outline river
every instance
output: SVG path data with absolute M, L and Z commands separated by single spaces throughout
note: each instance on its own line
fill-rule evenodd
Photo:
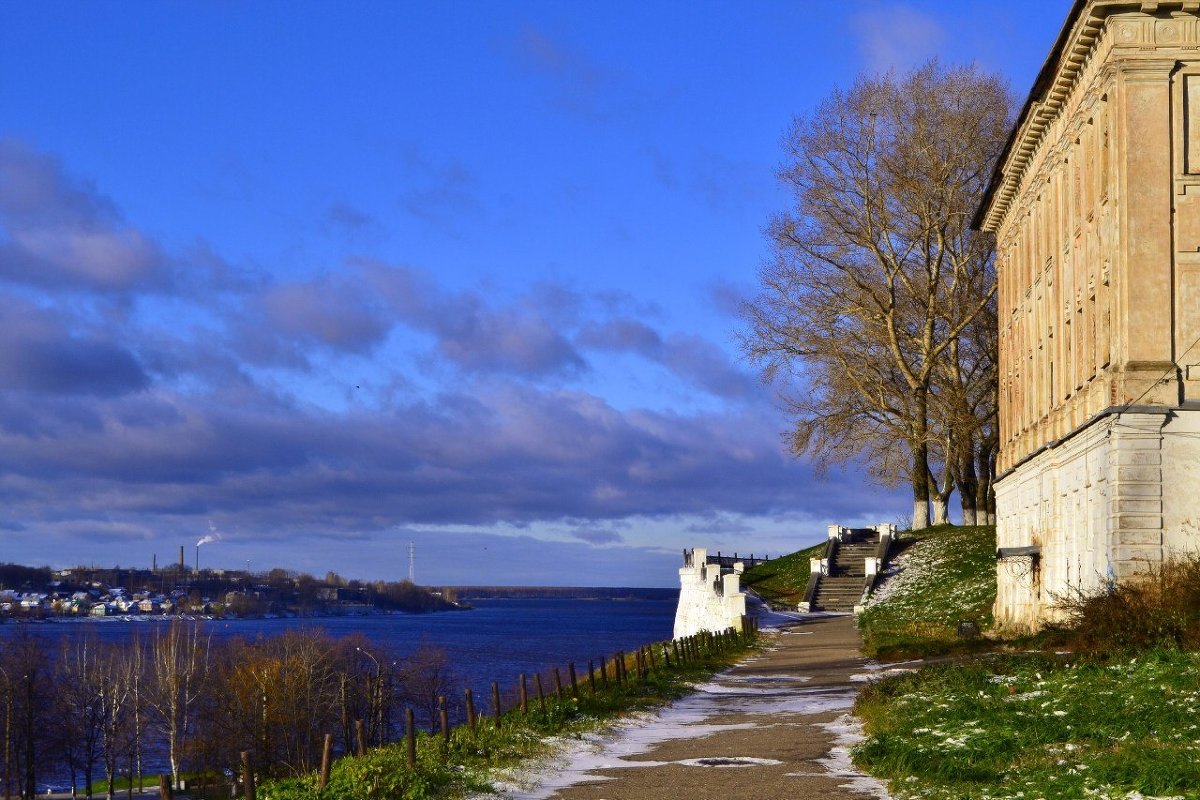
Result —
M 530 674 L 574 662 L 584 671 L 589 660 L 671 637 L 676 600 L 668 595 L 660 599 L 612 600 L 541 599 L 472 599 L 473 610 L 456 612 L 280 619 L 213 620 L 203 623 L 215 639 L 237 637 L 253 639 L 296 629 L 320 628 L 337 637 L 361 634 L 400 660 L 427 644 L 445 649 L 463 686 L 470 686 L 477 696 L 485 699 L 492 680 L 510 688 L 522 673 Z M 0 624 L 0 648 L 5 639 L 22 632 L 52 640 L 94 634 L 98 640 L 108 642 L 129 641 L 137 632 L 144 638 L 166 622 L 161 618 L 146 617 L 126 620 L 118 618 Z M 53 780 L 41 788 L 62 788 L 59 781 Z

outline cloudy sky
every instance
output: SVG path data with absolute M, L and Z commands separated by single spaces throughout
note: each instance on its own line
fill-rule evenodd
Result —
M 821 539 L 826 524 L 895 521 L 910 505 L 903 495 L 866 484 L 854 469 L 822 475 L 780 447 L 786 421 L 737 348 L 738 304 L 753 291 L 766 248 L 762 227 L 788 201 L 773 179 L 789 122 L 859 72 L 910 67 L 932 56 L 1003 71 L 1023 96 L 1063 21 L 1068 0 L 884 2 L 169 2 L 83 3 L 32 1 L 0 4 L 0 561 L 53 565 L 162 563 L 213 531 L 220 539 L 200 550 L 202 566 L 285 568 L 391 580 L 406 575 L 408 542 L 416 542 L 418 582 L 467 584 L 674 585 L 680 547 L 784 553 Z

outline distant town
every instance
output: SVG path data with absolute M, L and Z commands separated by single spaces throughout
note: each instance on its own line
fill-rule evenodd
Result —
M 160 615 L 186 615 L 230 618 L 315 616 L 405 612 L 415 613 L 461 609 L 455 590 L 423 588 L 408 581 L 395 582 L 346 580 L 332 571 L 321 578 L 282 569 L 257 572 L 215 569 L 194 570 L 180 564 L 158 569 L 77 567 L 59 570 L 0 563 L 0 621 L 57 618 L 114 617 Z

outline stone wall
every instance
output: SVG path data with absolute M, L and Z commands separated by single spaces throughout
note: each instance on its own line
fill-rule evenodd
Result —
M 732 627 L 740 631 L 746 608 L 745 595 L 740 589 L 740 576 L 743 570 L 740 562 L 734 565 L 732 571 L 723 571 L 720 565 L 707 563 L 707 550 L 703 548 L 694 548 L 685 559 L 685 564 L 679 571 L 681 587 L 674 627 L 674 638 L 686 637 L 702 631 L 720 632 Z
M 1036 556 L 1021 554 L 999 559 L 996 622 L 1007 628 L 1030 629 L 1061 614 L 1057 608 L 1061 598 L 1095 592 L 1108 581 L 1124 579 L 1173 556 L 1198 553 L 1200 538 L 1200 409 L 1165 410 L 1155 408 L 1103 415 L 1080 432 L 1021 465 L 998 485 L 998 547 L 1002 549 L 1035 546 L 1041 550 Z

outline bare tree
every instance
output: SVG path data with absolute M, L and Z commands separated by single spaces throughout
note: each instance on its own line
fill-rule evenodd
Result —
M 365 699 L 372 674 L 362 667 L 358 647 L 366 644 L 365 639 L 335 640 L 321 630 L 293 631 L 254 642 L 234 640 L 215 648 L 210 675 L 211 689 L 198 708 L 191 750 L 209 766 L 237 767 L 242 750 L 253 749 L 257 771 L 270 776 L 296 776 L 312 772 L 320 762 L 324 734 L 336 730 L 341 714 L 343 685 Z M 368 709 L 365 703 L 353 710 Z
M 209 641 L 202 635 L 199 624 L 187 625 L 174 619 L 164 631 L 159 631 L 151 644 L 144 697 L 166 742 L 173 785 L 178 788 L 183 743 L 190 730 L 191 716 L 201 695 L 207 666 Z
M 414 707 L 427 722 L 431 730 L 437 727 L 440 707 L 439 698 L 451 694 L 451 688 L 460 683 L 451 660 L 444 648 L 422 644 L 414 653 L 403 661 L 399 674 L 399 688 L 402 699 Z
M 785 398 L 796 422 L 790 441 L 796 454 L 811 451 L 840 462 L 862 455 L 883 459 L 874 472 L 884 480 L 911 482 L 914 500 L 913 528 L 926 527 L 935 467 L 947 484 L 954 473 L 934 464 L 941 430 L 934 423 L 939 371 L 954 344 L 994 300 L 991 238 L 970 230 L 968 225 L 1008 131 L 1012 100 L 1003 80 L 972 67 L 945 68 L 933 62 L 902 76 L 862 77 L 848 91 L 835 91 L 810 117 L 798 119 L 786 141 L 787 161 L 779 177 L 793 191 L 794 209 L 775 218 L 769 228 L 775 255 L 761 272 L 762 293 L 744 308 L 750 328 L 743 341 L 747 354 L 763 367 L 766 378 L 790 374 L 800 385 Z M 895 458 L 895 441 L 905 444 L 903 464 Z
M 5 766 L 5 795 L 14 785 L 22 799 L 35 797 L 38 773 L 54 769 L 50 732 L 54 729 L 54 719 L 49 665 L 53 664 L 53 656 L 47 652 L 41 640 L 25 633 L 7 639 L 0 651 L 0 679 L 5 691 L 5 735 L 8 754 Z
M 103 696 L 100 690 L 99 645 L 94 636 L 85 634 L 77 639 L 62 641 L 57 671 L 54 676 L 56 724 L 53 729 L 57 747 L 71 775 L 72 793 L 76 793 L 78 776 L 82 775 L 85 795 L 91 799 L 93 779 L 101 754 L 101 737 L 103 713 Z
M 115 794 L 113 786 L 121 762 L 130 758 L 137 739 L 134 702 L 136 697 L 135 688 L 138 682 L 141 658 L 129 658 L 130 649 L 109 646 L 101 652 L 96 664 L 94 682 L 97 688 L 101 714 L 99 729 L 103 767 L 108 785 L 107 798 L 111 800 Z M 129 778 L 132 785 L 133 773 L 131 768 Z

